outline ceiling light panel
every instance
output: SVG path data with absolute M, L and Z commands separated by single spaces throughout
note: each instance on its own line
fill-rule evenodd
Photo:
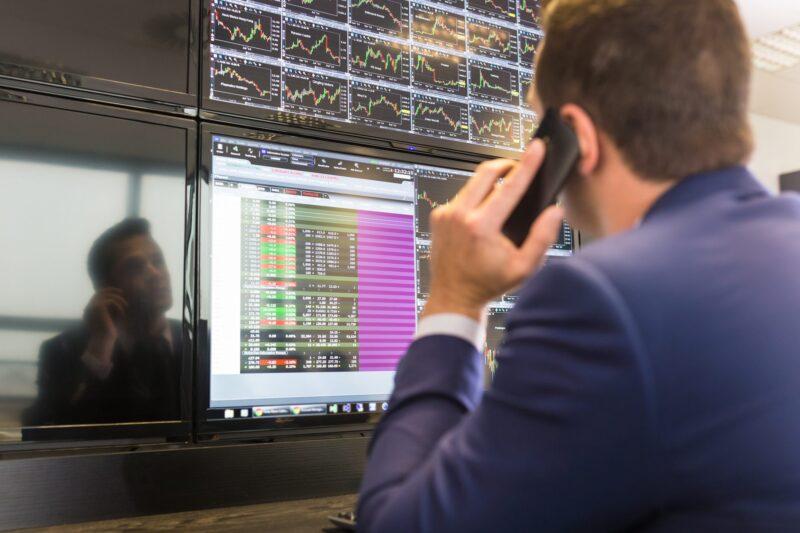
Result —
M 753 63 L 759 69 L 771 72 L 778 72 L 792 68 L 800 64 L 800 24 L 761 37 L 753 43 Z

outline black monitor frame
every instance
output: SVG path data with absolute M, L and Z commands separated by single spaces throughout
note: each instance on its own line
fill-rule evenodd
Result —
M 186 92 L 173 91 L 91 76 L 31 66 L 13 64 L 0 61 L 0 85 L 10 88 L 70 97 L 89 99 L 157 111 L 188 114 L 181 108 L 186 107 L 196 110 L 198 103 L 198 77 L 200 0 L 185 0 L 189 5 L 189 42 L 187 61 L 186 84 L 187 88 Z
M 208 265 L 210 216 L 209 212 L 212 146 L 212 135 L 221 135 L 257 141 L 345 153 L 353 155 L 471 171 L 475 169 L 475 164 L 435 158 L 419 154 L 406 154 L 348 143 L 318 140 L 266 129 L 260 130 L 247 129 L 222 124 L 202 123 L 200 133 L 200 157 L 198 203 L 198 217 L 199 258 L 205 258 L 199 264 L 198 295 L 197 350 L 195 384 L 195 428 L 197 441 L 218 440 L 239 440 L 265 438 L 290 435 L 297 436 L 306 434 L 339 433 L 372 429 L 380 417 L 375 415 L 363 414 L 251 419 L 236 419 L 221 421 L 208 421 L 205 415 L 210 404 L 210 340 L 206 312 L 208 308 L 203 289 L 210 282 Z
M 800 171 L 780 175 L 779 180 L 780 192 L 800 192 Z
M 396 150 L 411 154 L 424 154 L 430 156 L 478 163 L 488 159 L 499 158 L 518 159 L 521 155 L 520 151 L 474 145 L 467 142 L 450 141 L 384 129 L 330 120 L 283 111 L 254 108 L 210 99 L 210 0 L 202 0 L 201 53 L 201 86 L 200 119 L 232 123 L 246 127 L 276 129 L 283 133 L 291 135 L 312 135 L 318 139 L 348 142 L 386 150 Z
M 32 438 L 39 436 L 39 440 L 5 443 L 0 443 L 0 453 L 33 450 L 50 450 L 71 448 L 91 448 L 190 442 L 192 421 L 193 359 L 195 339 L 196 293 L 196 214 L 197 190 L 197 123 L 192 120 L 112 107 L 104 105 L 17 91 L 0 91 L 0 101 L 75 112 L 169 127 L 184 130 L 186 135 L 186 170 L 184 216 L 184 271 L 181 277 L 183 288 L 183 358 L 181 376 L 182 389 L 180 393 L 182 415 L 180 420 L 151 422 L 22 428 Z

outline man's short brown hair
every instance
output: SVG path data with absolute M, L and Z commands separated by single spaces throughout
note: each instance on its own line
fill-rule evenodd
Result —
M 744 163 L 752 152 L 752 137 L 748 120 L 748 108 L 751 61 L 749 43 L 737 8 L 732 0 L 544 0 L 545 41 L 537 65 L 536 89 L 544 107 L 560 107 L 568 103 L 578 104 L 590 114 L 598 127 L 614 141 L 633 170 L 649 179 L 677 179 L 696 173 Z

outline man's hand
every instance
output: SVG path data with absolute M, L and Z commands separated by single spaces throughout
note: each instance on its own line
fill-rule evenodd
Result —
M 92 359 L 93 366 L 104 369 L 101 373 L 107 374 L 113 364 L 112 357 L 114 346 L 119 335 L 119 329 L 118 325 L 124 318 L 129 307 L 120 289 L 112 288 L 103 288 L 96 293 L 87 306 L 85 313 L 85 320 L 89 333 L 89 342 L 85 356 Z
M 508 160 L 497 160 L 480 165 L 473 176 L 452 202 L 432 212 L 431 291 L 423 316 L 444 313 L 457 313 L 479 320 L 489 302 L 516 287 L 540 265 L 547 250 L 556 241 L 563 219 L 563 209 L 550 206 L 533 224 L 529 236 L 521 248 L 517 248 L 502 232 L 502 227 L 529 187 L 544 158 L 544 144 L 537 140 L 529 146 L 519 163 Z

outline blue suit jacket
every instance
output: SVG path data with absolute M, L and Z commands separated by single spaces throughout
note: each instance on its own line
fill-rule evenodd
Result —
M 377 532 L 520 531 L 601 531 L 627 529 L 654 531 L 800 531 L 800 197 L 771 197 L 744 168 L 733 168 L 687 178 L 657 201 L 639 228 L 590 246 L 575 257 L 542 270 L 528 283 L 510 319 L 493 386 L 482 395 L 480 355 L 467 342 L 445 335 L 415 341 L 399 366 L 390 411 L 376 430 L 358 509 L 360 530 Z

